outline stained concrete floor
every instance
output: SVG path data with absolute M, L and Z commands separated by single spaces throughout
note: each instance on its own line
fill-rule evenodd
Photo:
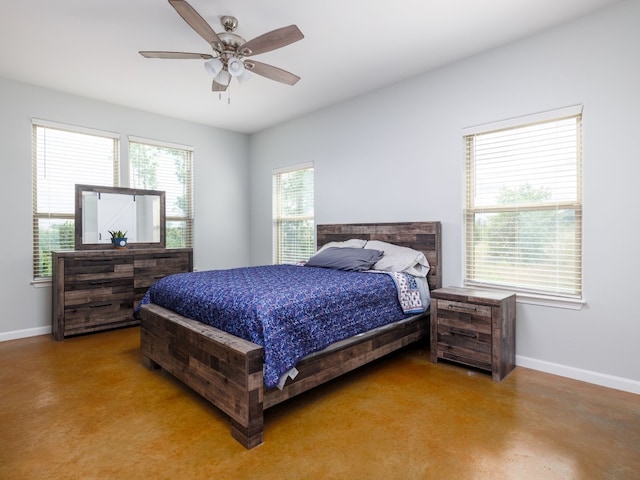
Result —
M 492 382 L 491 376 L 447 363 L 430 364 L 425 347 L 409 348 L 266 411 L 264 444 L 248 452 L 231 437 L 228 422 L 216 409 L 164 372 L 146 370 L 139 361 L 139 328 L 129 328 L 54 342 L 48 335 L 0 343 L 0 479 L 374 479 L 608 479 L 640 479 L 640 396 L 518 367 L 501 383 Z

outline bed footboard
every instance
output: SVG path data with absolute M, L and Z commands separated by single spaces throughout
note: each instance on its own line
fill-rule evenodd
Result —
M 150 368 L 161 367 L 187 385 L 229 416 L 231 422 L 232 436 L 248 449 L 263 443 L 263 348 L 257 345 L 196 321 L 188 319 L 156 305 L 151 304 L 141 307 L 141 353 L 143 363 Z
M 289 379 L 282 390 L 275 389 L 269 389 L 264 392 L 264 410 L 292 397 L 347 373 L 412 343 L 429 338 L 429 327 L 430 323 L 428 314 L 423 314 L 386 327 L 382 327 L 332 345 L 325 349 L 302 359 L 296 366 L 299 373 L 294 380 Z

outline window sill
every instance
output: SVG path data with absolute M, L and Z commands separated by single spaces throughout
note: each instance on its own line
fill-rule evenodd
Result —
M 42 288 L 51 287 L 52 285 L 52 280 L 50 279 L 41 279 L 37 280 L 33 280 L 30 282 L 33 287 L 38 288 Z
M 516 293 L 516 302 L 518 303 L 566 309 L 575 310 L 581 310 L 586 303 L 586 301 L 582 299 L 577 299 L 554 297 L 540 295 L 536 295 L 524 293 Z
M 516 292 L 516 303 L 533 305 L 573 310 L 581 310 L 587 302 L 583 299 L 559 297 L 522 292 L 518 292 L 514 290 L 489 287 L 482 285 L 467 284 L 466 286 L 486 290 L 504 292 Z

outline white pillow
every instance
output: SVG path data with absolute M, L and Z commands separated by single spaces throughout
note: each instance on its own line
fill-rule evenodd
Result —
M 377 270 L 399 272 L 404 272 L 417 277 L 426 277 L 430 268 L 428 261 L 423 253 L 413 249 L 385 242 L 374 240 L 366 242 L 366 248 L 371 249 L 380 250 L 384 252 L 384 257 L 373 265 L 372 270 Z
M 349 240 L 337 242 L 337 241 L 330 242 L 322 246 L 316 253 L 318 253 L 327 248 L 333 247 L 340 248 L 363 248 L 367 241 L 362 239 L 349 239 Z

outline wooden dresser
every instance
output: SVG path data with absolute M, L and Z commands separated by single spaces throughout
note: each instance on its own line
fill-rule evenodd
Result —
M 432 291 L 430 350 L 430 360 L 435 363 L 439 358 L 464 364 L 491 372 L 493 380 L 500 381 L 515 368 L 515 324 L 516 294 L 457 287 L 447 287 Z
M 53 252 L 52 325 L 52 334 L 58 342 L 68 336 L 138 324 L 139 320 L 134 319 L 133 311 L 149 287 L 157 280 L 169 274 L 192 271 L 193 267 L 193 252 L 191 248 L 170 249 L 158 248 L 135 248 L 137 249 L 82 250 Z

